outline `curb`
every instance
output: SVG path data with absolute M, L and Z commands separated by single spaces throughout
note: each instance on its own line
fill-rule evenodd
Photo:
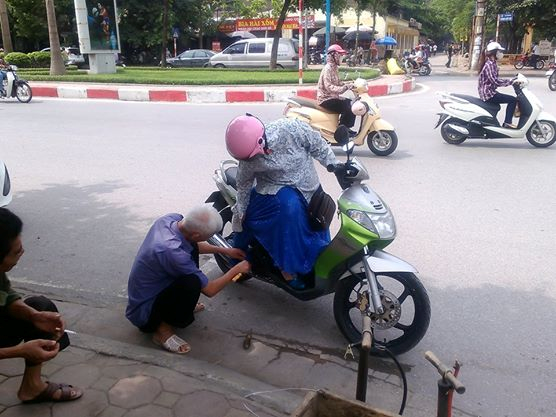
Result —
M 292 96 L 299 96 L 307 98 L 316 99 L 316 86 L 300 87 L 272 87 L 266 86 L 259 89 L 240 87 L 187 88 L 178 88 L 166 89 L 158 87 L 144 86 L 131 87 L 127 86 L 108 87 L 96 86 L 90 87 L 82 85 L 56 85 L 32 85 L 34 97 L 66 98 L 75 99 L 104 99 L 125 101 L 174 102 L 201 103 L 231 103 L 254 102 L 283 102 Z M 391 83 L 374 84 L 370 83 L 368 87 L 369 96 L 382 96 L 410 92 L 416 87 L 415 78 Z

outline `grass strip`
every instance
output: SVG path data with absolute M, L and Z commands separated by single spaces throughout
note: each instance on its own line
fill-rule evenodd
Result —
M 70 69 L 64 76 L 49 76 L 49 69 L 41 68 L 26 69 L 22 68 L 18 71 L 21 78 L 31 81 L 47 81 L 109 83 L 149 84 L 172 85 L 246 85 L 269 84 L 298 84 L 298 70 L 280 70 L 270 71 L 266 69 L 235 70 L 227 69 L 165 69 L 154 67 L 128 67 L 126 68 L 117 68 L 116 74 L 88 74 L 87 71 Z M 342 68 L 340 74 L 347 73 L 347 79 L 354 79 L 358 77 L 369 79 L 376 78 L 380 72 L 374 69 L 366 69 L 361 72 Z M 303 74 L 303 82 L 308 83 L 317 83 L 320 74 L 320 70 L 305 70 Z

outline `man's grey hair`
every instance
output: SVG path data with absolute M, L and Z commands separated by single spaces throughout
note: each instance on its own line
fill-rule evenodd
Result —
M 194 232 L 199 233 L 203 238 L 208 238 L 221 230 L 223 226 L 222 218 L 215 208 L 208 204 L 203 204 L 193 208 L 185 215 L 183 220 L 186 228 L 189 232 Z

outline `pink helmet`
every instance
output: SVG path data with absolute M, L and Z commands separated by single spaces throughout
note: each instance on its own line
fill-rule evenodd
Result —
M 265 128 L 262 122 L 257 118 L 249 114 L 245 115 L 239 116 L 232 120 L 227 127 L 225 137 L 227 149 L 231 156 L 239 160 L 247 160 L 259 154 L 265 154 L 266 144 Z
M 334 44 L 330 46 L 327 51 L 329 53 L 335 52 L 336 53 L 343 54 L 347 54 L 347 53 L 341 46 L 337 44 Z

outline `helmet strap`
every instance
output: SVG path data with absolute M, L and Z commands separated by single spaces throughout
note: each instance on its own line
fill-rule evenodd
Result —
M 261 138 L 262 139 L 264 140 L 263 151 L 265 155 L 266 155 L 270 154 L 267 141 L 266 130 L 263 122 L 257 117 L 249 113 L 246 113 L 246 116 L 255 118 L 256 119 L 260 122 L 263 127 L 263 134 Z

